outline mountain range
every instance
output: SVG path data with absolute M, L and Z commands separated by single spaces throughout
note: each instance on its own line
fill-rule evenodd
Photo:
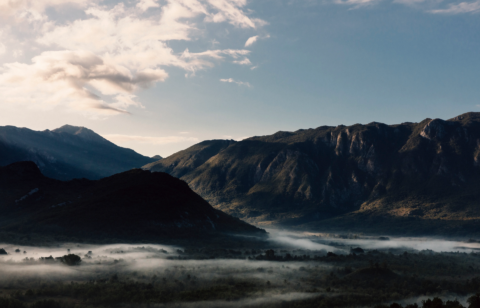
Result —
M 166 172 L 187 182 L 190 187 L 218 209 L 247 221 L 265 226 L 270 225 L 303 226 L 313 230 L 370 231 L 375 232 L 428 234 L 447 233 L 453 235 L 479 233 L 480 206 L 480 113 L 471 112 L 447 120 L 435 119 L 426 119 L 418 123 L 405 123 L 390 125 L 374 122 L 365 125 L 357 124 L 349 126 L 322 126 L 315 129 L 304 129 L 293 132 L 280 132 L 267 136 L 252 137 L 238 142 L 231 140 L 217 140 L 205 141 L 156 162 L 144 165 L 145 170 Z
M 0 127 L 0 167 L 19 161 L 31 161 L 35 162 L 43 174 L 49 177 L 61 180 L 70 180 L 76 178 L 98 179 L 131 169 L 140 167 L 153 161 L 157 161 L 159 157 L 151 158 L 141 155 L 130 149 L 119 147 L 87 128 L 66 125 L 54 130 L 36 131 L 25 128 L 19 128 L 12 126 L 6 126 Z
M 77 179 L 69 181 L 61 181 L 45 177 L 34 162 L 19 162 L 0 168 L 0 231 L 21 234 L 59 235 L 84 239 L 93 239 L 146 240 L 199 239 L 227 233 L 239 233 L 253 235 L 264 235 L 264 231 L 215 209 L 203 199 L 191 190 L 186 183 L 165 173 L 153 173 L 139 169 L 134 169 L 95 181 L 84 179 Z
M 480 117 L 480 113 L 470 112 L 448 120 L 426 119 L 418 123 L 405 123 L 390 125 L 374 122 L 367 124 L 327 126 L 290 132 L 278 132 L 272 135 L 251 137 L 241 141 L 227 140 L 213 140 L 205 141 L 165 158 L 143 156 L 129 149 L 118 147 L 87 128 L 66 125 L 56 130 L 39 132 L 10 126 L 0 128 L 0 166 L 20 161 L 33 161 L 42 173 L 47 177 L 65 181 L 77 178 L 97 179 L 122 177 L 125 182 L 140 179 L 143 186 L 158 189 L 152 181 L 160 181 L 156 172 L 163 172 L 180 179 L 218 210 L 260 226 L 286 226 L 320 231 L 365 232 L 380 232 L 392 234 L 480 234 Z M 80 187 L 103 187 L 106 179 L 98 181 L 78 180 L 63 183 L 52 179 L 41 179 L 45 183 L 44 192 L 50 184 L 60 199 L 51 200 L 41 206 L 54 206 L 74 199 L 67 193 L 71 184 L 76 194 Z M 22 190 L 9 201 L 2 197 L 0 206 L 11 204 L 35 189 L 29 187 Z M 133 190 L 129 202 L 135 203 L 134 192 L 140 200 L 149 190 Z M 121 202 L 114 193 L 100 203 Z M 1 196 L 7 196 L 14 187 L 6 185 Z M 49 221 L 43 211 L 37 216 Z M 88 204 L 97 204 L 97 200 L 89 199 Z M 7 206 L 2 217 L 10 211 Z M 103 188 L 96 188 L 100 196 Z M 160 194 L 150 198 L 163 198 Z M 145 171 L 135 169 L 141 166 Z

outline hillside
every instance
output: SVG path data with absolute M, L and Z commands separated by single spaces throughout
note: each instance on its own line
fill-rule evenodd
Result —
M 151 173 L 138 168 L 96 181 L 91 181 L 84 179 L 65 182 L 51 179 L 44 176 L 33 162 L 19 162 L 0 168 L 0 231 L 7 231 L 30 234 L 55 234 L 75 236 L 79 238 L 110 238 L 134 240 L 139 239 L 165 239 L 198 238 L 226 233 L 264 234 L 265 232 L 213 208 L 203 199 L 191 190 L 186 183 L 165 173 Z
M 293 132 L 279 132 L 271 136 L 254 137 L 238 142 L 229 141 L 228 146 L 220 146 L 223 141 L 209 141 L 210 149 L 214 143 L 217 151 L 209 152 L 209 158 L 196 159 L 202 152 L 202 143 L 143 168 L 155 171 L 165 171 L 182 178 L 197 192 L 217 208 L 248 221 L 263 224 L 280 224 L 292 226 L 304 225 L 311 229 L 323 230 L 332 228 L 344 231 L 359 231 L 432 234 L 441 233 L 460 234 L 480 231 L 477 226 L 480 216 L 480 113 L 467 113 L 446 121 L 439 119 L 426 119 L 419 123 L 404 123 L 396 125 L 387 125 L 375 122 L 364 125 L 330 127 L 326 126 Z M 176 166 L 182 166 L 180 173 Z
M 68 180 L 76 178 L 98 179 L 141 166 L 157 160 L 143 156 L 130 149 L 119 147 L 87 128 L 67 125 L 51 131 L 35 131 L 25 128 L 19 128 L 11 126 L 0 127 L 0 167 L 19 161 L 34 161 L 45 176 L 61 180 Z

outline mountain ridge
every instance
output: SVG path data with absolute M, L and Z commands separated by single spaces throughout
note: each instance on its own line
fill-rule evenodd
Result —
M 292 226 L 306 225 L 319 230 L 326 226 L 355 226 L 354 216 L 363 217 L 388 217 L 387 221 L 421 220 L 426 226 L 418 232 L 428 232 L 427 225 L 443 221 L 457 221 L 460 229 L 463 222 L 480 220 L 480 208 L 476 202 L 480 197 L 476 191 L 480 180 L 480 113 L 466 113 L 448 120 L 426 119 L 418 123 L 405 122 L 400 124 L 388 125 L 376 122 L 346 126 L 323 126 L 291 132 L 278 132 L 272 135 L 252 137 L 239 142 L 233 142 L 224 147 L 220 146 L 219 141 L 210 141 L 210 149 L 215 143 L 219 151 L 212 151 L 207 159 L 197 165 L 187 162 L 203 160 L 194 158 L 202 151 L 197 145 L 145 167 L 147 170 L 168 172 L 186 181 L 190 187 L 217 208 L 253 223 L 263 225 L 276 224 Z M 177 170 L 172 163 L 183 168 Z
M 130 149 L 119 147 L 87 128 L 65 125 L 54 130 L 36 131 L 25 128 L 19 128 L 12 126 L 6 126 L 0 127 L 0 166 L 20 161 L 34 161 L 47 176 L 62 180 L 69 180 L 75 178 L 81 178 L 98 179 L 133 168 L 137 168 L 156 160 L 142 155 Z
M 102 137 L 94 132 L 94 131 L 87 128 L 86 127 L 74 126 L 66 124 L 58 128 L 52 130 L 52 132 L 59 133 L 65 133 L 65 134 L 78 136 L 86 140 L 102 143 L 104 143 L 113 144 L 113 143 Z
M 77 179 L 69 181 L 61 181 L 45 177 L 34 162 L 18 162 L 0 168 L 0 194 L 2 201 L 0 205 L 0 231 L 34 234 L 60 234 L 88 238 L 102 236 L 121 239 L 170 239 L 207 237 L 223 233 L 243 233 L 262 236 L 265 232 L 215 209 L 202 198 L 191 190 L 186 183 L 165 173 L 152 173 L 139 169 L 134 169 L 95 181 L 84 179 Z

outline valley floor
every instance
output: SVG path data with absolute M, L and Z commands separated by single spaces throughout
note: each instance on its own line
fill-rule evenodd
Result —
M 31 246 L 8 244 L 0 245 L 9 254 L 0 256 L 0 307 L 33 308 L 142 307 L 383 307 L 397 307 L 393 303 L 412 308 L 414 303 L 424 307 L 469 307 L 468 298 L 480 291 L 480 244 L 474 240 L 450 241 L 435 239 L 367 237 L 361 235 L 303 234 L 270 230 L 270 239 L 264 242 L 264 247 L 241 247 L 237 248 L 213 247 L 208 248 L 137 244 L 92 245 L 81 243 L 58 243 L 45 246 Z M 80 256 L 82 260 L 77 264 L 70 264 L 60 257 L 71 254 Z M 430 302 L 437 296 L 443 303 Z

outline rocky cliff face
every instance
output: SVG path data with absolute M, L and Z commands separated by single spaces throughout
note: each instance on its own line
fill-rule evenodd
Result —
M 446 121 L 438 119 L 427 119 L 419 123 L 404 123 L 397 125 L 388 125 L 377 123 L 362 125 L 327 127 L 289 132 L 280 132 L 270 136 L 257 137 L 218 146 L 221 141 L 210 141 L 217 144 L 217 150 L 201 163 L 188 165 L 179 173 L 172 172 L 169 157 L 146 169 L 154 171 L 165 171 L 182 178 L 196 191 L 218 208 L 253 222 L 294 224 L 315 223 L 348 214 L 357 213 L 395 217 L 415 217 L 425 219 L 480 219 L 480 206 L 476 205 L 480 197 L 476 184 L 480 184 L 480 113 L 468 113 Z M 175 158 L 179 165 L 196 158 L 197 152 L 193 149 L 187 150 L 188 156 L 183 156 L 179 152 Z

